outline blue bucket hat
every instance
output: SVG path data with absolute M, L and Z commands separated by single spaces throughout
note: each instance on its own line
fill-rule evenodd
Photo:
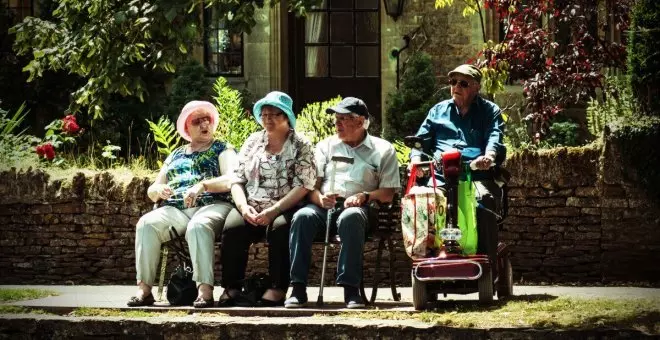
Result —
M 272 91 L 263 98 L 256 102 L 253 108 L 253 114 L 258 123 L 263 126 L 261 117 L 261 113 L 263 105 L 270 105 L 278 108 L 284 112 L 287 115 L 291 128 L 295 128 L 296 122 L 296 118 L 293 112 L 292 105 L 292 100 L 290 96 L 285 93 L 277 91 Z

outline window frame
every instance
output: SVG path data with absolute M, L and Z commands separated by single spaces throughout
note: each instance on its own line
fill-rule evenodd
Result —
M 326 13 L 327 27 L 325 32 L 326 36 L 324 42 L 303 42 L 303 60 L 306 68 L 307 59 L 306 52 L 307 47 L 325 47 L 327 52 L 327 75 L 323 76 L 312 76 L 304 75 L 305 78 L 324 79 L 335 79 L 380 78 L 382 70 L 380 68 L 380 59 L 378 59 L 377 74 L 372 76 L 358 75 L 358 57 L 357 55 L 358 47 L 381 47 L 381 26 L 380 19 L 381 1 L 376 1 L 377 8 L 359 8 L 358 2 L 361 0 L 353 0 L 350 8 L 344 8 L 332 7 L 329 0 L 325 2 L 325 7 L 314 7 L 308 10 L 308 13 Z M 351 13 L 353 19 L 352 26 L 352 42 L 332 42 L 332 23 L 331 16 L 335 13 Z M 352 63 L 353 67 L 351 76 L 342 76 L 332 75 L 333 68 L 332 65 L 332 54 L 331 52 L 333 47 L 352 47 Z M 375 13 L 378 23 L 375 34 L 377 38 L 375 42 L 358 42 L 358 21 L 355 16 L 360 13 Z
M 204 49 L 203 58 L 203 64 L 206 70 L 206 75 L 214 77 L 222 76 L 223 77 L 244 77 L 245 71 L 245 35 L 243 32 L 237 33 L 233 33 L 228 29 L 218 27 L 222 25 L 222 21 L 218 20 L 214 22 L 213 15 L 213 8 L 203 8 L 203 45 Z M 213 48 L 209 42 L 209 38 L 216 32 L 221 31 L 222 30 L 226 31 L 230 37 L 234 34 L 240 34 L 241 39 L 240 48 L 240 52 L 212 52 Z M 213 60 L 209 58 L 212 55 L 225 56 L 240 56 L 240 73 L 220 72 L 221 71 L 212 72 L 210 67 Z M 219 69 L 217 64 L 215 69 Z

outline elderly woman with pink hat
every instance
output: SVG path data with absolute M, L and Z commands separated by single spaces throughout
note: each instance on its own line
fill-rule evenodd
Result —
M 198 297 L 193 304 L 196 308 L 213 306 L 213 289 L 214 277 L 213 272 L 215 235 L 221 231 L 228 214 L 233 207 L 228 201 L 228 194 L 235 179 L 234 171 L 237 165 L 237 156 L 235 150 L 230 146 L 214 139 L 214 134 L 219 122 L 219 114 L 214 105 L 205 101 L 191 101 L 184 106 L 177 120 L 177 132 L 189 143 L 174 150 L 166 159 L 154 182 L 148 189 L 148 197 L 155 202 L 161 202 L 162 206 L 142 216 L 137 223 L 135 245 L 138 292 L 127 302 L 128 306 L 144 306 L 154 304 L 154 299 L 151 290 L 155 280 L 160 253 L 161 243 L 171 240 L 169 229 L 172 225 L 179 235 L 185 235 L 189 248 L 193 271 L 193 279 L 198 285 Z
M 222 285 L 225 289 L 219 301 L 219 306 L 231 306 L 235 305 L 248 306 L 283 306 L 285 295 L 289 285 L 289 253 L 288 242 L 290 221 L 299 203 L 315 187 L 316 177 L 312 144 L 295 132 L 296 118 L 293 112 L 291 98 L 285 93 L 275 91 L 269 93 L 254 105 L 253 115 L 264 129 L 249 136 L 242 146 L 239 155 L 239 165 L 236 170 L 237 182 L 231 187 L 232 196 L 237 208 L 229 213 L 222 235 L 221 259 L 222 263 Z M 251 299 L 239 294 L 247 265 L 250 244 L 265 237 L 268 243 L 269 274 L 273 285 L 261 296 L 255 296 Z

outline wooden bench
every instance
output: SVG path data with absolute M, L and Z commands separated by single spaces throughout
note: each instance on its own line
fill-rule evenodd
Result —
M 401 295 L 397 292 L 395 270 L 394 265 L 395 255 L 393 236 L 400 231 L 400 202 L 396 195 L 392 203 L 384 204 L 380 204 L 374 201 L 370 203 L 368 212 L 369 224 L 365 242 L 378 242 L 377 254 L 372 283 L 371 282 L 372 291 L 368 298 L 365 289 L 365 283 L 362 279 L 360 286 L 360 292 L 365 304 L 371 304 L 375 302 L 379 285 L 385 279 L 381 277 L 381 264 L 384 250 L 388 250 L 389 272 L 389 285 L 392 292 L 393 300 L 400 301 Z M 177 254 L 190 262 L 190 259 L 187 248 L 181 249 L 172 241 L 163 243 L 161 254 L 161 260 L 159 281 L 158 288 L 158 301 L 162 300 L 162 296 L 166 273 L 167 259 L 170 252 L 170 248 L 174 249 Z M 334 244 L 339 244 L 338 237 L 331 237 L 330 242 Z M 320 238 L 313 243 L 318 244 L 324 244 L 324 240 Z M 216 241 L 220 246 L 222 242 Z M 158 207 L 155 204 L 154 209 Z

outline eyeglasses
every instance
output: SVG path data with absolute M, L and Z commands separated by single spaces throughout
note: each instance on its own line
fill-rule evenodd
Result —
M 207 123 L 211 123 L 211 117 L 209 116 L 205 116 L 203 117 L 199 117 L 191 120 L 191 124 L 194 126 L 196 126 L 200 125 L 205 122 Z
M 335 117 L 335 122 L 342 122 L 342 123 L 355 120 L 358 116 L 354 114 L 336 114 Z
M 262 116 L 262 120 L 265 119 L 274 119 L 274 118 L 282 116 L 283 114 L 282 112 L 278 112 L 276 113 L 262 113 L 261 118 Z
M 452 86 L 456 86 L 457 84 L 462 88 L 467 88 L 470 86 L 470 82 L 466 80 L 459 80 L 452 78 L 451 80 L 450 78 L 449 84 Z

